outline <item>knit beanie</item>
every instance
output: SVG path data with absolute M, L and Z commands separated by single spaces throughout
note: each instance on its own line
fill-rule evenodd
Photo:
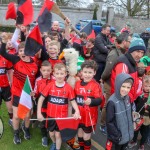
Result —
M 144 43 L 143 39 L 135 37 L 133 37 L 131 41 L 130 46 L 128 52 L 130 53 L 134 52 L 132 51 L 143 50 L 145 54 L 146 50 L 146 47 Z

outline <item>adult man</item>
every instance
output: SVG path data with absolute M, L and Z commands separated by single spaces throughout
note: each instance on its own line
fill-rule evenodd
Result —
M 130 46 L 128 52 L 126 54 L 122 55 L 118 58 L 117 64 L 113 69 L 111 73 L 111 94 L 115 93 L 114 92 L 114 82 L 117 75 L 121 73 L 127 73 L 131 75 L 133 77 L 134 81 L 132 88 L 129 95 L 131 103 L 135 101 L 138 95 L 137 94 L 139 80 L 138 82 L 137 65 L 137 64 L 143 56 L 146 51 L 146 48 L 144 42 L 141 38 L 132 38 Z
M 110 26 L 107 24 L 106 24 L 102 26 L 102 30 L 100 34 L 98 34 L 95 40 L 94 49 L 94 59 L 97 63 L 98 64 L 98 68 L 97 72 L 95 76 L 95 78 L 99 83 L 100 77 L 101 79 L 101 74 L 102 74 L 105 67 L 106 62 L 106 58 L 108 54 L 109 50 L 107 46 L 110 45 L 111 45 L 111 43 L 108 38 L 108 36 L 110 33 Z
M 107 57 L 106 61 L 106 65 L 101 77 L 104 83 L 104 87 L 106 96 L 105 97 L 106 101 L 107 101 L 111 94 L 110 91 L 110 83 L 111 71 L 117 62 L 118 57 L 123 54 L 128 50 L 130 44 L 131 38 L 128 33 L 121 33 L 116 39 L 115 46 L 110 52 Z M 106 121 L 106 108 L 104 105 L 104 109 L 103 107 L 101 116 L 100 125 L 100 129 L 104 135 L 105 133 L 106 135 L 106 127 L 105 129 Z

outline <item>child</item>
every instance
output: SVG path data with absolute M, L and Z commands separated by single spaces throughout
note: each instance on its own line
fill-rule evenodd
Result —
M 139 112 L 141 117 L 143 118 L 146 116 L 150 117 L 150 106 L 145 103 L 147 103 L 150 90 L 150 77 L 149 75 L 145 75 L 143 78 L 143 93 L 139 96 L 135 102 L 136 108 L 136 112 Z M 138 130 L 134 132 L 134 136 L 133 140 L 129 143 L 129 148 L 132 148 L 137 145 L 137 139 L 139 131 L 140 131 L 142 137 L 140 141 L 140 145 L 139 150 L 144 150 L 144 143 L 146 142 L 148 135 L 149 127 L 150 126 L 145 124 L 145 118 L 144 121 L 144 122 Z
M 22 90 L 27 76 L 27 74 L 29 78 L 33 89 L 34 86 L 35 78 L 38 68 L 36 64 L 33 60 L 33 59 L 28 56 L 27 57 L 24 53 L 25 42 L 23 42 L 19 44 L 18 49 L 18 56 L 13 55 L 6 53 L 6 44 L 4 43 L 2 44 L 1 48 L 0 53 L 4 58 L 12 62 L 14 70 L 13 76 L 13 80 L 11 89 L 13 102 L 12 104 L 13 106 L 13 121 L 14 137 L 13 142 L 14 140 L 14 144 L 19 144 L 21 143 L 21 139 L 19 135 L 19 122 L 20 120 L 17 115 L 19 102 Z M 28 140 L 31 138 L 29 130 L 30 120 L 30 111 L 26 116 L 24 120 L 25 120 L 25 125 L 21 127 L 24 133 L 24 137 L 27 141 Z M 2 41 L 5 42 L 5 39 Z
M 75 87 L 76 100 L 80 111 L 81 117 L 81 118 L 78 131 L 78 139 L 80 147 L 81 150 L 90 150 L 91 146 L 91 134 L 94 129 L 95 129 L 98 117 L 98 106 L 100 105 L 102 96 L 101 89 L 99 85 L 93 78 L 95 74 L 97 69 L 97 65 L 95 61 L 91 60 L 86 60 L 81 66 L 81 68 L 82 80 L 77 81 Z
M 128 95 L 133 83 L 133 78 L 128 74 L 122 73 L 118 75 L 115 81 L 115 92 L 108 100 L 108 102 L 106 106 L 106 121 L 107 133 L 107 137 L 106 150 L 125 150 L 128 144 L 128 142 L 132 140 L 134 132 L 132 118 L 131 108 L 130 99 Z
M 59 63 L 55 65 L 53 69 L 53 73 L 55 77 L 56 81 L 52 82 L 48 85 L 45 88 L 41 93 L 41 95 L 38 102 L 38 106 L 37 115 L 39 120 L 42 121 L 44 118 L 41 113 L 41 108 L 44 100 L 48 95 L 47 113 L 47 117 L 50 118 L 63 118 L 68 116 L 68 101 L 71 101 L 71 103 L 75 111 L 74 117 L 77 119 L 81 116 L 80 115 L 78 107 L 75 100 L 74 101 L 75 95 L 74 97 L 74 92 L 70 85 L 65 82 L 65 78 L 67 75 L 67 71 L 66 67 L 63 63 Z M 56 121 L 52 120 L 47 122 L 47 127 L 50 134 L 51 140 L 52 138 L 53 143 L 51 146 L 50 150 L 60 150 L 62 141 L 58 126 L 57 127 Z
M 52 70 L 51 65 L 47 60 L 46 60 L 42 62 L 40 70 L 41 74 L 42 75 L 38 78 L 37 79 L 35 83 L 34 93 L 34 97 L 39 98 L 40 94 L 46 86 L 47 85 L 51 82 L 51 80 L 50 75 Z M 45 123 L 47 122 L 43 121 L 42 120 L 41 127 L 42 141 L 42 145 L 44 146 L 48 146 L 47 130 L 45 127 Z M 45 118 L 46 118 L 47 104 L 47 98 L 46 98 L 43 103 L 41 110 L 42 114 L 44 117 Z

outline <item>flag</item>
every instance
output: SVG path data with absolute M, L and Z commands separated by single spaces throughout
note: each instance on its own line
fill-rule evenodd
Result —
M 86 33 L 88 37 L 86 38 L 95 38 L 95 33 L 93 29 L 92 21 L 89 22 L 89 23 L 80 30 L 80 32 L 85 32 Z
M 25 48 L 24 52 L 25 50 L 25 55 L 30 56 L 34 56 L 42 47 L 43 43 L 40 33 L 38 25 L 36 26 L 35 26 L 28 36 L 26 40 Z
M 6 20 L 11 19 L 16 19 L 17 17 L 15 3 L 14 2 L 10 2 L 8 5 L 8 7 L 5 18 Z
M 25 82 L 21 95 L 18 107 L 18 117 L 22 119 L 24 119 L 28 112 L 31 110 L 32 106 L 32 100 L 30 94 L 32 90 L 30 82 L 28 77 L 27 75 Z
M 41 9 L 41 10 L 37 19 L 38 24 L 41 32 L 47 32 L 51 27 L 52 15 L 50 11 L 52 9 L 54 2 L 49 0 L 46 0 L 42 8 Z
M 71 139 L 76 136 L 79 123 L 80 120 L 78 119 L 79 120 L 72 119 L 68 119 L 66 120 L 56 120 L 57 126 L 58 124 L 59 129 L 62 139 L 63 142 L 65 142 Z
M 149 94 L 147 102 L 147 105 L 150 105 L 150 92 Z
M 33 11 L 32 0 L 19 0 L 18 2 L 17 17 L 17 24 L 21 24 L 25 25 L 25 26 L 30 24 L 32 22 L 33 18 Z

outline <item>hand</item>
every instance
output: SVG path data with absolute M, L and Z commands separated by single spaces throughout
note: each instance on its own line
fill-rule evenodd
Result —
M 30 96 L 34 96 L 33 97 L 35 96 L 35 92 L 33 91 L 31 91 Z
M 69 18 L 67 16 L 65 20 L 65 25 L 68 26 L 69 26 L 70 22 L 71 22 Z
M 84 104 L 86 105 L 90 105 L 91 103 L 91 98 L 86 98 L 88 99 L 84 100 Z
M 80 113 L 76 111 L 74 115 L 73 113 L 74 120 L 75 119 L 78 120 L 76 119 L 81 119 Z
M 37 118 L 39 121 L 43 121 L 44 119 L 43 115 L 40 113 L 38 113 L 37 116 Z

